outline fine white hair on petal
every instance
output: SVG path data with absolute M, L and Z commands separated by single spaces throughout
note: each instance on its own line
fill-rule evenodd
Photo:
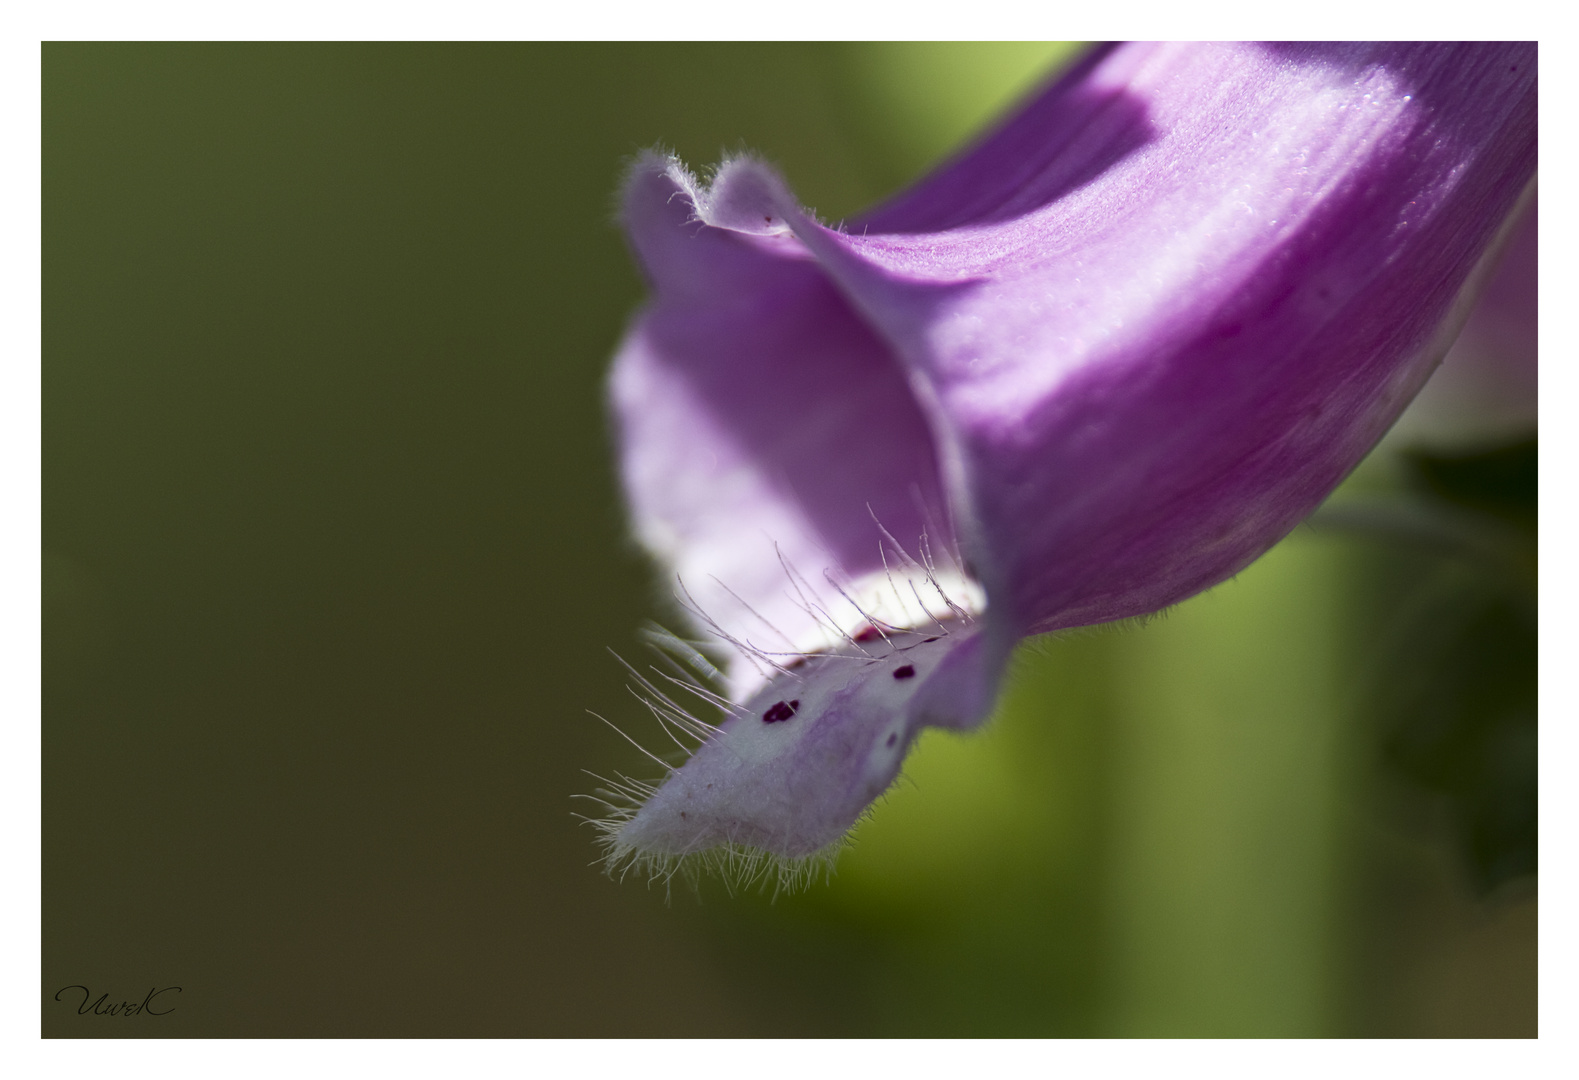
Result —
M 711 183 L 706 189 L 693 193 L 698 219 L 709 225 L 751 235 L 786 235 L 791 233 L 791 218 L 801 213 L 797 202 L 775 170 L 748 154 L 727 158 L 720 165 Z
M 633 681 L 630 688 L 686 762 L 676 767 L 605 718 L 600 718 L 666 772 L 657 782 L 597 777 L 602 786 L 586 797 L 605 811 L 583 819 L 600 830 L 607 872 L 621 878 L 633 870 L 657 882 L 717 873 L 730 888 L 771 885 L 776 892 L 801 887 L 830 872 L 849 832 L 896 778 L 909 747 L 925 725 L 968 726 L 991 704 L 954 687 L 981 684 L 979 637 L 980 590 L 952 566 L 939 572 L 923 539 L 918 560 L 884 532 L 888 572 L 845 586 L 831 579 L 816 591 L 784 560 L 786 581 L 823 620 L 824 635 L 807 647 L 770 648 L 730 636 L 684 593 L 692 617 L 765 671 L 761 683 L 749 697 L 728 696 L 718 667 L 695 645 L 660 627 L 643 634 L 658 662 L 643 670 L 615 654 Z
M 949 618 L 917 631 L 870 624 L 841 647 L 784 659 L 779 673 L 746 702 L 729 702 L 706 687 L 694 686 L 695 696 L 723 714 L 715 727 L 695 717 L 649 675 L 630 669 L 653 716 L 682 750 L 684 737 L 700 743 L 688 760 L 655 784 L 608 784 L 596 794 L 608 813 L 598 820 L 610 872 L 619 875 L 634 869 L 665 880 L 691 866 L 755 874 L 771 856 L 780 888 L 806 877 L 805 871 L 831 861 L 848 833 L 897 776 L 908 749 L 925 726 L 971 726 L 991 701 L 958 694 L 957 686 L 980 684 L 981 623 Z

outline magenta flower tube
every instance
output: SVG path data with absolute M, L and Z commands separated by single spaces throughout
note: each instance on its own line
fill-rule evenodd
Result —
M 620 347 L 610 382 L 624 484 L 637 536 L 673 579 L 696 633 L 731 650 L 721 687 L 645 684 L 656 712 L 700 741 L 692 758 L 656 785 L 615 784 L 628 803 L 603 822 L 612 863 L 664 868 L 689 855 L 776 856 L 795 867 L 830 852 L 895 775 L 922 727 L 971 728 L 989 713 L 1009 650 L 1027 635 L 1153 613 L 1233 576 L 1283 537 L 1324 499 L 1390 427 L 1449 347 L 1519 200 L 1532 190 L 1536 166 L 1536 46 L 1520 44 L 1122 45 L 1097 50 L 976 144 L 911 190 L 840 228 L 815 221 L 771 167 L 748 157 L 725 162 L 705 185 L 672 158 L 650 153 L 633 164 L 623 192 L 623 222 L 653 291 Z M 704 724 L 678 698 L 716 693 L 723 722 Z

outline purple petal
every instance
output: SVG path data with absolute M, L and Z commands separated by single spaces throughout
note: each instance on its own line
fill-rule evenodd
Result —
M 869 580 L 887 581 L 881 524 L 912 554 L 926 534 L 945 539 L 947 515 L 932 438 L 901 367 L 793 239 L 765 240 L 689 223 L 693 197 L 688 176 L 667 160 L 649 156 L 638 163 L 627 186 L 625 219 L 638 253 L 654 282 L 657 296 L 621 347 L 612 378 L 612 396 L 620 422 L 624 479 L 639 535 L 678 575 L 685 594 L 713 629 L 767 654 L 736 666 L 736 697 L 749 692 L 780 659 L 829 646 L 867 621 L 900 605 L 865 593 L 859 610 L 839 594 Z M 929 595 L 932 611 L 948 614 L 939 596 Z M 946 563 L 950 553 L 942 543 L 934 554 Z
M 1307 516 L 1378 440 L 1440 360 L 1457 326 L 1442 332 L 1468 279 L 1535 171 L 1535 46 L 1517 44 L 1452 46 L 1135 46 L 1119 48 L 1050 93 L 918 194 L 875 216 L 891 233 L 831 232 L 783 209 L 801 239 L 902 357 L 943 435 L 957 520 L 972 523 L 963 540 L 985 579 L 995 616 L 1023 633 L 1138 616 L 1177 602 L 1241 570 Z M 1047 113 L 1053 139 L 1072 148 L 998 200 L 1013 213 L 980 207 L 973 192 L 979 177 L 1017 166 L 1036 116 Z M 1070 153 L 1108 163 L 1099 178 L 1069 192 Z M 909 231 L 906 216 L 954 222 L 943 234 Z

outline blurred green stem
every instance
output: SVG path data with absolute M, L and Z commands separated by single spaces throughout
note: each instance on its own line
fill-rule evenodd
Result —
M 1340 908 L 1339 803 L 1346 785 L 1336 654 L 1340 557 L 1334 546 L 1297 534 L 1234 580 L 1179 608 L 1123 641 L 1125 678 L 1114 687 L 1118 744 L 1114 826 L 1110 1034 L 1127 1036 L 1317 1036 L 1333 1033 L 1335 919 Z

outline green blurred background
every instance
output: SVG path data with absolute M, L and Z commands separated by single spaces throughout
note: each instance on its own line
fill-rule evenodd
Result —
M 44 693 L 43 1030 L 47 1036 L 1292 1035 L 1535 1034 L 1536 914 L 1530 866 L 1475 877 L 1456 844 L 1450 800 L 1393 769 L 1369 690 L 1402 569 L 1348 534 L 1304 529 L 1241 577 L 1149 624 L 1028 644 L 998 718 L 979 736 L 929 735 L 827 885 L 790 898 L 613 883 L 596 868 L 592 833 L 571 817 L 588 769 L 641 771 L 640 759 L 584 710 L 642 727 L 608 647 L 631 651 L 643 619 L 669 616 L 649 568 L 625 536 L 600 389 L 605 365 L 642 288 L 610 215 L 623 159 L 658 142 L 699 166 L 746 146 L 780 164 L 805 202 L 835 220 L 902 186 L 1071 52 L 1057 45 L 48 45 L 43 48 Z M 51 996 L 69 983 L 139 1001 L 150 985 L 183 987 L 170 1016 L 86 1017 Z

